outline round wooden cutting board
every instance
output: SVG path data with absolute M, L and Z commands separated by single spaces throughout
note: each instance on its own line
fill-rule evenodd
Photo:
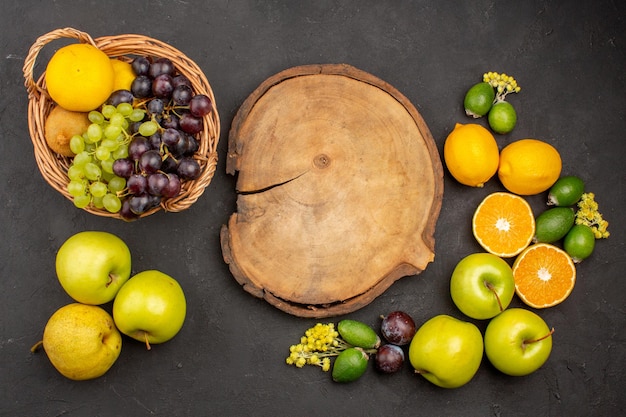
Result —
M 244 102 L 233 121 L 228 141 L 227 174 L 237 174 L 237 210 L 220 232 L 223 257 L 235 279 L 250 293 L 293 315 L 319 318 L 346 314 L 367 305 L 399 278 L 420 273 L 434 258 L 434 233 L 443 195 L 443 172 L 439 155 L 430 131 L 414 106 L 396 89 L 372 75 L 348 65 L 306 65 L 285 70 L 264 81 Z

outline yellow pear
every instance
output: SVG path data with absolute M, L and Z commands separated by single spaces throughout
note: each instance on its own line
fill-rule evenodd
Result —
M 60 308 L 49 319 L 44 329 L 42 345 L 47 355 L 52 364 L 61 374 L 70 379 L 77 380 L 84 380 L 96 378 L 106 373 L 115 362 L 120 354 L 122 343 L 121 335 L 115 326 L 111 315 L 102 308 L 97 306 L 74 303 Z

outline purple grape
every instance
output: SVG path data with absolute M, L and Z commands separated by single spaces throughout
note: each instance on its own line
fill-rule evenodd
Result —
M 163 142 L 162 143 L 162 138 L 160 132 L 156 132 L 148 138 L 149 143 L 151 147 L 151 149 L 160 150 Z
M 200 176 L 201 170 L 200 166 L 197 161 L 190 157 L 183 157 L 179 162 L 177 170 L 177 174 L 181 179 L 190 180 L 196 179 Z
M 168 184 L 169 181 L 168 176 L 160 172 L 155 172 L 157 173 L 152 174 L 147 177 L 148 188 L 148 192 L 152 195 L 157 196 L 163 196 L 163 191 Z
M 191 134 L 195 134 L 201 131 L 203 127 L 203 123 L 201 118 L 196 117 L 188 113 L 186 113 L 181 116 L 179 123 L 180 125 L 180 129 L 187 133 Z
M 134 162 L 129 159 L 118 159 L 114 161 L 112 169 L 114 174 L 120 177 L 128 179 L 134 172 Z
M 164 111 L 165 106 L 162 100 L 158 98 L 154 98 L 147 103 L 146 108 L 148 114 L 153 115 L 161 115 Z
M 148 174 L 153 174 L 159 170 L 161 166 L 162 162 L 162 158 L 160 152 L 157 150 L 148 150 L 141 155 L 138 161 L 138 167 L 142 173 Z
M 172 128 L 166 128 L 163 132 L 161 136 L 162 141 L 165 145 L 169 147 L 177 145 L 175 144 L 180 141 L 182 136 L 179 130 Z
M 176 114 L 168 113 L 169 114 L 164 114 L 164 116 L 161 121 L 160 124 L 163 128 L 168 128 L 179 129 L 180 127 L 180 120 L 178 116 Z
M 150 63 L 149 59 L 143 56 L 139 56 L 134 59 L 131 64 L 133 71 L 137 76 L 142 75 L 148 75 L 150 68 Z
M 168 183 L 162 190 L 162 196 L 167 198 L 171 198 L 175 197 L 179 195 L 181 190 L 181 182 L 179 178 L 176 174 L 171 173 L 167 175 L 168 179 Z
M 146 75 L 140 75 L 135 78 L 131 84 L 131 91 L 134 96 L 138 98 L 149 98 L 152 94 L 152 80 Z
M 172 77 L 167 74 L 162 74 L 154 78 L 152 82 L 152 91 L 155 97 L 169 100 L 170 97 L 174 88 L 172 84 Z
M 128 149 L 129 157 L 134 160 L 138 160 L 142 154 L 151 149 L 150 143 L 149 143 L 148 139 L 142 136 L 136 136 L 130 141 Z
M 186 135 L 187 143 L 187 148 L 184 155 L 187 156 L 191 156 L 195 154 L 199 149 L 200 144 L 199 142 L 194 136 L 190 135 Z
M 412 339 L 416 331 L 416 326 L 414 321 L 407 313 L 400 311 L 394 311 L 383 318 L 381 325 L 381 332 L 384 338 L 390 343 L 400 346 L 408 344 Z
M 137 215 L 140 215 L 146 211 L 150 208 L 151 200 L 147 192 L 142 194 L 136 195 L 131 196 L 128 200 L 129 208 L 131 212 Z
M 149 73 L 150 77 L 155 78 L 159 76 L 164 74 L 170 76 L 174 74 L 175 70 L 174 66 L 172 62 L 169 58 L 159 57 L 154 60 L 150 66 Z
M 187 136 L 183 134 L 177 142 L 170 146 L 168 146 L 168 151 L 169 149 L 170 154 L 176 158 L 180 158 L 181 157 L 185 154 L 188 147 L 188 142 L 186 137 Z
M 122 89 L 123 90 L 117 90 L 112 93 L 107 100 L 106 104 L 110 104 L 116 106 L 122 103 L 128 103 L 132 104 L 134 100 L 134 96 L 131 91 Z
M 174 76 L 172 80 L 174 87 L 177 87 L 181 85 L 185 85 L 189 87 L 192 87 L 190 80 L 184 75 L 183 74 L 179 74 L 175 76 Z
M 132 174 L 127 180 L 127 188 L 129 193 L 134 195 L 138 195 L 146 193 L 147 189 L 147 181 L 146 177 L 140 174 Z
M 162 171 L 169 174 L 171 173 L 175 173 L 177 172 L 178 164 L 177 160 L 173 157 L 168 155 L 163 159 L 161 167 L 161 171 Z
M 204 116 L 208 114 L 212 111 L 212 103 L 208 96 L 202 94 L 198 94 L 191 99 L 189 103 L 189 107 L 190 113 L 194 116 L 199 118 Z
M 385 373 L 393 373 L 398 371 L 402 368 L 405 358 L 403 350 L 398 346 L 391 344 L 385 344 L 378 348 L 375 358 L 375 366 L 378 371 Z
M 175 87 L 172 93 L 172 100 L 176 106 L 183 106 L 188 105 L 190 101 L 193 96 L 193 90 L 188 86 L 183 84 Z
M 137 219 L 138 215 L 131 211 L 129 199 L 124 199 L 122 202 L 122 206 L 119 212 L 122 218 L 126 221 L 132 221 Z

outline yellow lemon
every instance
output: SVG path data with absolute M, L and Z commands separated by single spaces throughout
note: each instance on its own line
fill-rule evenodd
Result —
M 543 141 L 535 139 L 522 139 L 511 143 L 501 150 L 500 163 L 498 170 L 498 177 L 506 189 L 513 193 L 520 195 L 533 195 L 548 190 L 559 178 L 563 166 L 559 152 L 551 145 Z
M 93 45 L 79 43 L 65 46 L 56 51 L 50 60 L 46 68 L 45 79 L 49 95 L 57 104 L 67 110 L 81 112 L 87 112 L 95 109 L 105 102 L 113 91 L 114 81 L 114 71 L 108 56 Z
M 455 179 L 462 184 L 474 187 L 481 187 L 497 172 L 499 160 L 499 151 L 497 143 L 493 135 L 485 128 L 477 124 L 457 124 L 447 138 L 444 145 L 444 157 L 447 168 Z
M 113 91 L 122 90 L 130 90 L 132 82 L 133 82 L 136 76 L 134 72 L 130 63 L 125 62 L 118 59 L 111 59 L 111 63 L 113 67 L 114 73 L 114 82 Z

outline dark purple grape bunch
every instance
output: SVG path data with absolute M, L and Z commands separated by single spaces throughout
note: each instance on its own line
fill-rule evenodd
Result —
M 192 135 L 199 133 L 203 128 L 203 117 L 209 114 L 213 109 L 213 104 L 209 97 L 203 94 L 194 94 L 190 80 L 186 76 L 177 72 L 175 66 L 169 58 L 160 57 L 152 60 L 142 56 L 134 59 L 131 64 L 136 77 L 131 86 L 131 92 L 134 97 L 144 103 L 148 114 L 156 119 L 163 128 L 171 127 Z
M 114 161 L 113 170 L 115 174 L 127 180 L 127 197 L 123 200 L 120 212 L 123 218 L 130 220 L 161 204 L 163 199 L 178 197 L 181 193 L 183 181 L 197 179 L 201 173 L 201 167 L 194 157 L 200 146 L 196 135 L 203 130 L 203 118 L 213 110 L 212 102 L 206 95 L 194 93 L 191 82 L 185 75 L 178 73 L 172 61 L 167 58 L 151 58 L 139 56 L 130 63 L 136 76 L 129 90 L 118 90 L 110 98 L 111 103 L 116 105 L 122 102 L 132 102 L 134 107 L 143 109 L 147 112 L 144 119 L 128 126 L 132 139 L 128 145 L 128 157 Z
M 382 316 L 381 329 L 381 333 L 383 337 L 388 343 L 383 345 L 378 348 L 375 359 L 375 365 L 377 370 L 384 373 L 395 373 L 401 369 L 405 360 L 405 354 L 402 347 L 410 343 L 416 332 L 416 326 L 414 321 L 410 315 L 402 311 L 394 311 L 386 316 Z

